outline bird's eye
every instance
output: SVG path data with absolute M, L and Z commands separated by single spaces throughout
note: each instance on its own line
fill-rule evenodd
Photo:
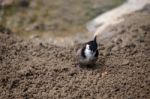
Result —
M 90 49 L 90 46 L 88 45 L 86 45 L 86 49 Z

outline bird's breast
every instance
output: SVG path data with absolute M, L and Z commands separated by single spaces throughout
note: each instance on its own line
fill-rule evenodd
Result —
M 93 59 L 95 54 L 91 51 L 89 50 L 85 50 L 85 55 L 88 60 L 92 60 Z

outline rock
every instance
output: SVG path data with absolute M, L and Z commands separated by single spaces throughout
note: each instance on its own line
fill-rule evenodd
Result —
M 124 59 L 122 63 L 122 65 L 128 65 L 129 64 L 129 60 L 125 59 Z
M 120 49 L 118 48 L 120 47 L 116 46 L 112 48 L 112 51 L 116 51 Z
M 150 1 L 150 0 L 127 0 L 125 3 L 118 7 L 114 9 L 103 14 L 102 14 L 94 19 L 87 23 L 87 27 L 86 25 L 87 28 L 90 32 L 94 32 L 96 36 L 97 35 L 100 35 L 98 34 L 103 35 L 107 33 L 105 33 L 106 28 L 107 28 L 112 25 L 115 25 L 125 20 L 124 19 L 122 16 L 130 14 L 136 11 L 142 10 L 146 6 L 148 5 L 149 7 Z M 148 9 L 148 7 L 145 8 Z

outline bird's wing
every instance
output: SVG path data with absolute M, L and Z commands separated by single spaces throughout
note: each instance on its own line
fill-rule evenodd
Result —
M 99 57 L 98 56 L 99 53 L 97 49 L 96 52 L 95 57 Z

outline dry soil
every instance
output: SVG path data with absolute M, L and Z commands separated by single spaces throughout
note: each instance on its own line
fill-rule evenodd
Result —
M 48 43 L 38 42 L 34 40 L 26 40 L 16 36 L 12 33 L 2 31 L 0 34 L 0 99 L 48 99 L 88 99 L 150 99 L 150 13 L 142 11 L 126 16 L 125 17 L 125 22 L 120 23 L 119 25 L 113 26 L 108 29 L 110 32 L 115 30 L 116 35 L 112 36 L 107 39 L 98 41 L 99 45 L 99 50 L 100 54 L 96 65 L 90 68 L 86 67 L 82 67 L 75 66 L 73 47 L 59 47 Z

